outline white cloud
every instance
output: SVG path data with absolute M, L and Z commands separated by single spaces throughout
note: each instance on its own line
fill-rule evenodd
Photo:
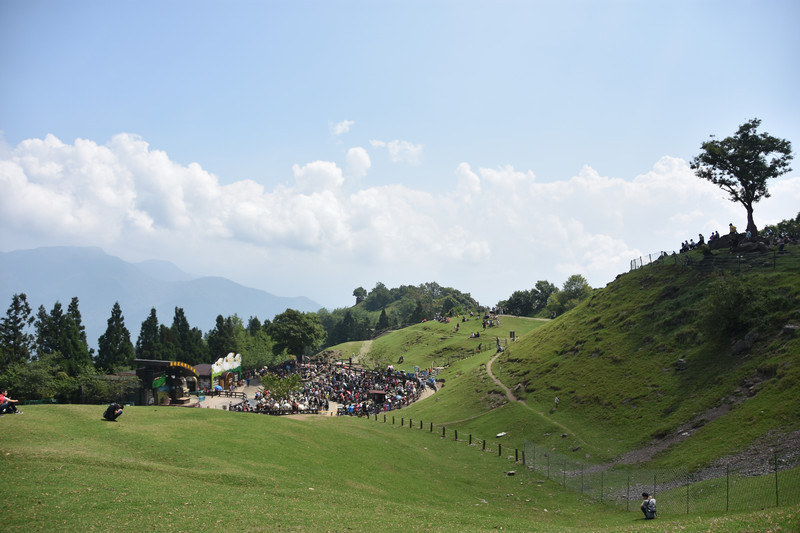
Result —
M 371 160 L 366 150 L 361 147 L 353 147 L 348 150 L 346 159 L 348 174 L 355 178 L 360 178 L 365 176 L 371 165 Z
M 350 120 L 345 120 L 331 125 L 331 130 L 332 134 L 338 136 L 349 132 L 350 128 L 356 123 Z
M 413 165 L 419 165 L 422 148 L 421 144 L 414 144 L 407 141 L 395 140 L 387 142 L 379 140 L 371 140 L 370 143 L 374 148 L 387 148 L 391 162 L 400 162 L 404 161 Z
M 570 274 L 582 274 L 596 287 L 627 271 L 631 259 L 653 252 L 676 250 L 682 241 L 715 230 L 724 231 L 730 220 L 743 228 L 745 211 L 710 183 L 695 177 L 684 160 L 664 157 L 652 169 L 629 180 L 604 177 L 587 165 L 573 178 L 555 182 L 538 182 L 532 171 L 518 170 L 508 165 L 474 170 L 467 161 L 456 165 L 448 193 L 436 194 L 396 184 L 379 187 L 352 187 L 335 161 L 318 161 L 292 166 L 293 182 L 269 189 L 250 179 L 225 185 L 198 164 L 180 165 L 135 135 L 119 134 L 103 146 L 81 138 L 69 145 L 50 135 L 11 146 L 0 160 L 0 241 L 6 249 L 65 244 L 96 245 L 132 260 L 155 258 L 171 260 L 188 270 L 226 276 L 279 294 L 305 295 L 322 302 L 348 298 L 354 287 L 381 281 L 391 286 L 435 281 L 467 291 L 488 304 L 544 279 L 560 285 Z M 786 177 L 771 182 L 772 197 L 755 206 L 758 225 L 795 217 L 800 200 L 800 177 Z M 349 179 L 364 176 L 371 165 L 367 151 L 360 147 L 349 149 L 344 162 Z
M 337 167 L 335 163 L 326 161 L 314 161 L 303 166 L 293 165 L 293 173 L 299 192 L 309 193 L 320 190 L 328 190 L 337 189 L 343 184 L 344 180 L 341 169 Z

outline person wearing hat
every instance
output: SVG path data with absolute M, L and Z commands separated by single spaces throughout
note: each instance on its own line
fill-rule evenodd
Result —
M 115 402 L 110 404 L 104 413 L 103 416 L 106 420 L 111 421 L 115 421 L 123 412 L 123 406 L 120 404 Z

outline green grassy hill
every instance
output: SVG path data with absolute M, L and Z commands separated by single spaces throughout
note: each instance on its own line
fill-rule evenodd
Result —
M 728 455 L 741 453 L 755 446 L 763 451 L 791 451 L 800 441 L 800 336 L 796 332 L 800 317 L 800 264 L 794 256 L 778 257 L 775 265 L 757 268 L 742 262 L 735 271 L 705 268 L 705 264 L 721 258 L 696 252 L 679 260 L 692 259 L 693 266 L 682 265 L 674 258 L 625 274 L 572 311 L 512 341 L 494 363 L 493 372 L 520 402 L 509 402 L 502 388 L 489 379 L 485 367 L 493 353 L 477 354 L 451 365 L 441 374 L 447 384 L 435 403 L 423 402 L 410 408 L 415 417 L 430 419 L 486 435 L 507 432 L 517 446 L 524 440 L 552 444 L 553 448 L 590 461 L 604 462 L 646 446 L 665 449 L 639 457 L 650 466 L 684 466 L 693 471 Z M 422 336 L 423 330 L 418 326 L 403 334 Z M 554 397 L 561 399 L 558 409 L 554 410 Z M 551 435 L 568 435 L 552 442 Z
M 439 367 L 444 386 L 431 396 L 407 408 L 371 418 L 308 416 L 298 419 L 200 409 L 132 406 L 118 423 L 102 422 L 100 406 L 47 405 L 25 407 L 25 415 L 0 417 L 5 434 L 0 442 L 0 468 L 7 505 L 0 508 L 0 521 L 5 531 L 185 531 L 223 527 L 243 531 L 374 531 L 389 528 L 412 531 L 794 531 L 800 524 L 800 467 L 796 466 L 800 429 L 800 335 L 800 262 L 791 254 L 757 266 L 745 259 L 717 271 L 723 256 L 697 253 L 628 272 L 572 311 L 552 321 L 502 317 L 500 325 L 483 331 L 480 317 L 451 323 L 427 322 L 394 332 L 368 343 L 351 343 L 338 347 L 344 356 L 373 353 L 404 369 Z M 724 512 L 725 485 L 707 475 L 660 494 L 660 519 L 645 523 L 639 519 L 636 500 L 622 493 L 632 508 L 602 505 L 594 492 L 565 488 L 568 473 L 549 463 L 570 456 L 601 473 L 620 459 L 643 466 L 702 472 L 722 458 L 759 462 L 776 450 L 787 475 L 737 478 L 730 488 L 746 495 L 782 487 L 780 507 L 762 498 L 764 509 Z M 526 468 L 515 454 L 530 450 L 547 472 Z

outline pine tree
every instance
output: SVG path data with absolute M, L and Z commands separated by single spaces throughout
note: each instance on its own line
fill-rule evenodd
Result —
M 388 329 L 391 327 L 385 308 L 383 308 L 375 327 L 376 331 L 380 332 Z
M 226 355 L 230 352 L 237 352 L 237 345 L 234 330 L 234 325 L 232 317 L 223 318 L 222 315 L 217 315 L 215 328 L 208 333 L 206 340 L 211 360 L 215 360 Z
M 98 354 L 96 362 L 96 366 L 100 369 L 111 372 L 118 370 L 130 368 L 133 364 L 134 354 L 134 347 L 131 341 L 129 331 L 125 325 L 120 305 L 115 301 L 110 317 L 107 322 L 107 328 L 105 332 L 98 340 Z
M 176 307 L 172 325 L 170 329 L 170 334 L 169 339 L 174 348 L 172 355 L 175 360 L 185 362 L 193 365 L 208 362 L 208 351 L 202 337 L 202 331 L 197 328 L 191 328 L 189 323 L 185 315 L 183 308 Z
M 135 358 L 142 359 L 159 360 L 163 352 L 159 330 L 159 325 L 155 308 L 151 308 L 150 314 L 142 323 L 135 347 Z
M 2 354 L 0 358 L 0 371 L 17 362 L 27 362 L 30 358 L 35 345 L 35 339 L 33 334 L 26 331 L 34 322 L 31 308 L 27 301 L 27 297 L 25 293 L 13 295 L 11 303 L 4 318 L 0 319 L 0 350 Z
M 71 302 L 66 315 L 63 311 L 61 303 L 57 301 L 48 315 L 44 307 L 40 306 L 35 324 L 36 334 L 37 355 L 41 357 L 49 354 L 59 354 L 59 366 L 71 377 L 75 377 L 86 367 L 92 363 L 90 350 L 86 341 L 85 329 L 82 324 L 81 317 L 78 307 L 78 300 L 76 296 Z

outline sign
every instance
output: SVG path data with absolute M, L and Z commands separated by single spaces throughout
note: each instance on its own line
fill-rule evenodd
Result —
M 212 364 L 211 373 L 212 384 L 216 378 L 226 372 L 231 372 L 241 374 L 241 355 L 231 352 L 225 357 L 221 357 Z

